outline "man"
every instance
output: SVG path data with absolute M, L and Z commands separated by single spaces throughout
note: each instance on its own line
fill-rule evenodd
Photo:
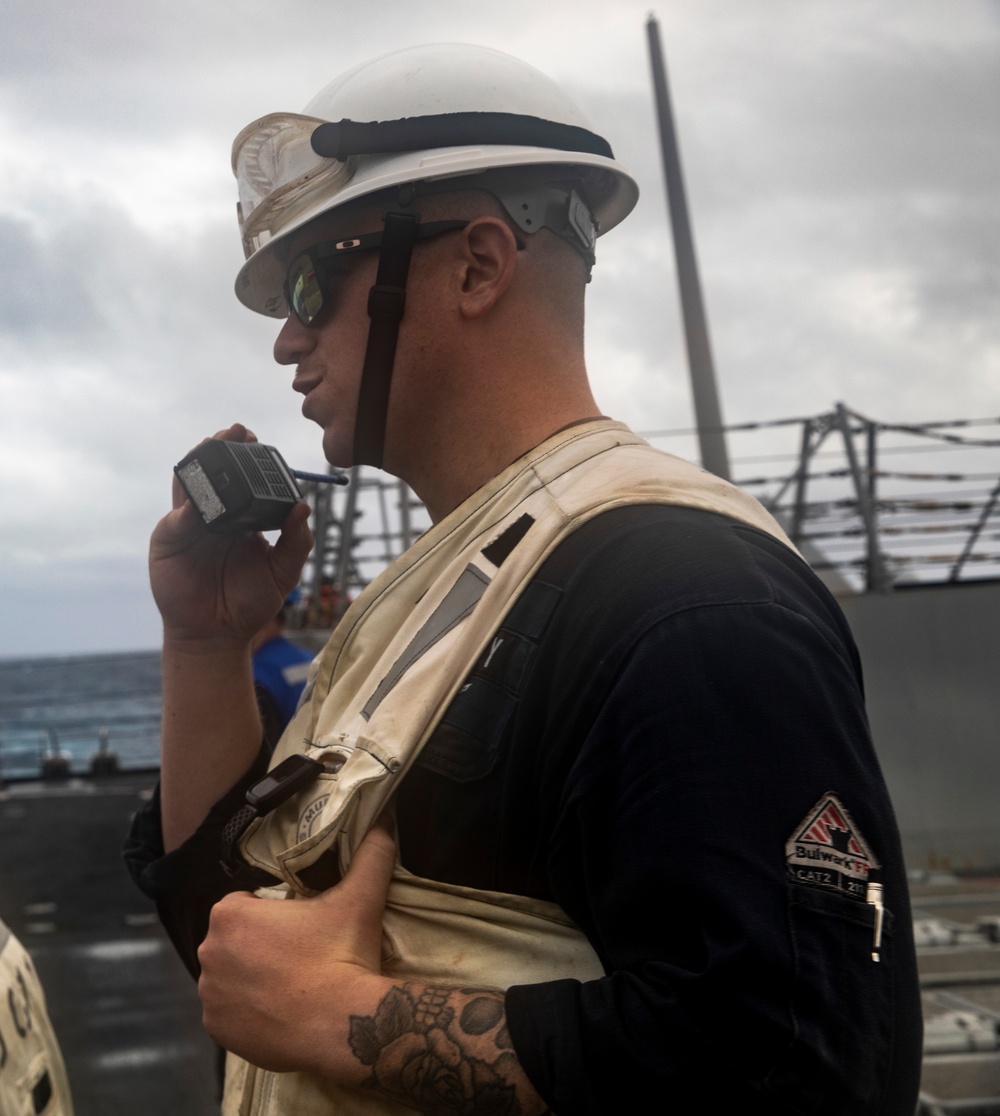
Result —
M 358 68 L 330 84 L 300 116 L 267 116 L 240 133 L 234 151 L 247 259 L 236 292 L 249 307 L 287 319 L 274 346 L 333 464 L 376 463 L 409 483 L 428 506 L 435 526 L 353 603 L 317 663 L 310 692 L 262 779 L 248 642 L 297 579 L 311 542 L 304 507 L 292 510 L 273 549 L 260 536 L 208 537 L 181 496 L 153 535 L 150 571 L 165 630 L 162 801 L 137 822 L 132 863 L 194 971 L 209 905 L 229 887 L 213 870 L 220 849 L 237 881 L 261 890 L 222 897 L 198 955 L 206 1028 L 230 1052 L 225 1112 L 607 1113 L 656 1106 L 712 1112 L 910 1114 L 915 1104 L 920 1024 L 905 881 L 892 812 L 866 730 L 858 662 L 840 611 L 757 503 L 714 477 L 658 452 L 598 412 L 583 362 L 583 299 L 596 237 L 629 213 L 636 186 L 558 88 L 531 68 L 493 51 L 451 45 L 403 51 Z M 239 425 L 219 436 L 253 438 Z

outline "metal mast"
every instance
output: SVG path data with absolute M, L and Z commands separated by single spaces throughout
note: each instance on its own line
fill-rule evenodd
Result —
M 725 479 L 730 479 L 730 469 L 692 233 L 688 213 L 678 148 L 657 21 L 651 14 L 646 25 L 648 38 L 670 219 L 672 228 L 681 304 L 701 459 L 704 468 Z

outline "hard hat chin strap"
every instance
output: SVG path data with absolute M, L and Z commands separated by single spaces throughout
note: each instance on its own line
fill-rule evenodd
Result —
M 384 231 L 375 283 L 369 291 L 368 313 L 371 320 L 358 398 L 354 435 L 353 463 L 382 467 L 389 397 L 400 323 L 405 307 L 405 290 L 413 246 L 418 233 L 419 215 L 412 212 L 389 211 L 384 218 Z

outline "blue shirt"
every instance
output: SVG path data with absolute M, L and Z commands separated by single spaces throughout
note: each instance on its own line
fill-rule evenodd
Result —
M 294 714 L 307 679 L 309 666 L 314 658 L 312 653 L 297 646 L 282 635 L 265 642 L 253 655 L 253 675 L 255 684 L 269 695 L 273 701 L 281 722 L 282 730 L 288 723 Z

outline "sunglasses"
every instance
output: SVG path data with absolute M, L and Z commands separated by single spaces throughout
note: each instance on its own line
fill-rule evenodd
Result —
M 287 305 L 303 325 L 310 326 L 333 304 L 331 279 L 348 275 L 350 270 L 343 261 L 354 254 L 381 247 L 384 234 L 380 231 L 314 245 L 294 259 L 287 271 L 284 290 Z M 415 239 L 422 240 L 447 232 L 465 228 L 469 222 L 459 219 L 418 224 Z

